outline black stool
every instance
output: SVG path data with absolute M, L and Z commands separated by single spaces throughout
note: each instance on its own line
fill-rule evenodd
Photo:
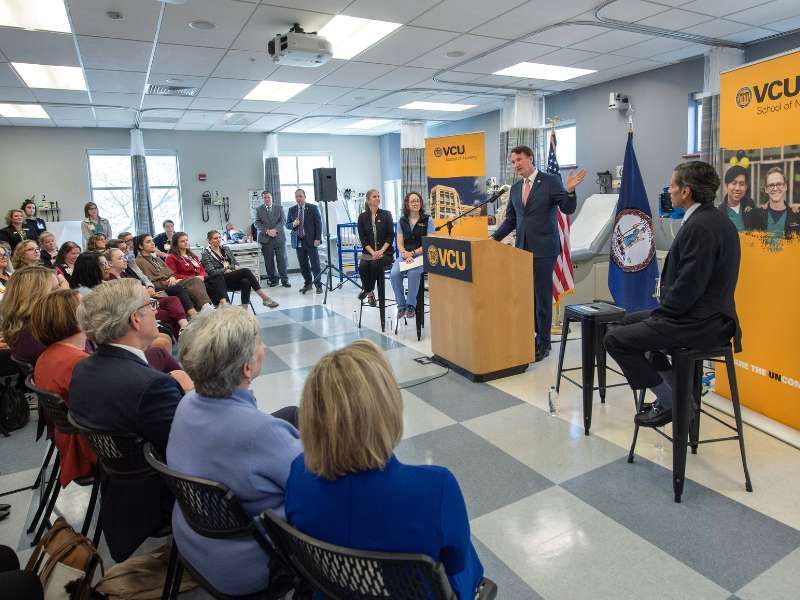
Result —
M 420 341 L 425 322 L 425 310 L 426 306 L 424 298 L 424 294 L 426 289 L 427 279 L 427 273 L 423 272 L 420 283 L 416 299 L 415 315 L 416 329 L 418 341 Z M 397 334 L 399 325 L 399 319 L 396 320 L 394 333 Z M 407 323 L 407 318 L 404 316 L 404 323 Z
M 583 408 L 585 435 L 589 435 L 591 425 L 593 390 L 599 390 L 601 403 L 605 403 L 606 388 L 628 385 L 625 383 L 606 385 L 606 368 L 620 375 L 624 375 L 615 369 L 607 367 L 604 339 L 608 324 L 620 321 L 626 314 L 625 309 L 603 302 L 594 302 L 590 304 L 573 304 L 566 307 L 560 347 L 556 381 L 556 391 L 559 391 L 562 377 L 583 390 Z M 581 322 L 582 366 L 563 369 L 563 363 L 571 322 Z M 582 369 L 582 383 L 578 383 L 562 373 Z M 598 376 L 598 386 L 594 387 L 594 371 L 596 365 Z
M 378 305 L 380 317 L 381 331 L 385 333 L 385 325 L 386 307 L 397 304 L 394 301 L 387 305 L 385 295 L 386 270 L 382 276 L 377 278 L 376 286 L 378 293 Z M 371 307 L 370 303 L 365 299 L 360 301 L 360 308 L 359 313 L 358 328 L 361 329 L 363 311 L 364 307 Z
M 684 348 L 669 350 L 672 360 L 673 386 L 673 434 L 671 438 L 656 428 L 657 433 L 670 440 L 673 446 L 673 486 L 675 502 L 680 502 L 684 487 L 687 452 L 687 445 L 691 446 L 692 454 L 696 454 L 699 444 L 726 441 L 738 440 L 745 478 L 745 488 L 749 493 L 753 490 L 747 465 L 740 405 L 732 348 L 730 344 L 709 350 L 695 350 Z M 704 410 L 701 405 L 703 364 L 705 360 L 725 364 L 729 381 L 735 421 L 735 427 Z M 707 415 L 737 433 L 735 436 L 705 440 L 699 440 L 700 413 Z M 627 462 L 632 463 L 639 430 L 636 424 Z M 638 408 L 641 409 L 645 393 L 640 390 Z

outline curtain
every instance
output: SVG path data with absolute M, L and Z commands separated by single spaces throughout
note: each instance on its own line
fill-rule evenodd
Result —
M 500 136 L 500 154 L 499 185 L 512 185 L 516 179 L 515 173 L 510 161 L 511 150 L 518 145 L 527 145 L 533 150 L 534 158 L 534 163 L 539 168 L 546 169 L 548 128 L 514 128 L 508 131 L 501 131 Z
M 131 162 L 132 184 L 133 218 L 135 234 L 148 233 L 155 233 L 149 189 L 146 160 L 141 130 L 135 129 L 131 132 Z
M 278 160 L 277 156 L 265 158 L 264 169 L 264 190 L 271 192 L 274 203 L 281 204 L 281 192 Z
M 425 148 L 401 148 L 401 192 L 403 199 L 408 192 L 418 192 L 424 198 L 428 197 L 425 155 Z
M 702 103 L 701 144 L 701 159 L 710 164 L 721 174 L 721 169 L 722 165 L 720 144 L 719 123 L 720 97 L 719 94 L 703 97 Z

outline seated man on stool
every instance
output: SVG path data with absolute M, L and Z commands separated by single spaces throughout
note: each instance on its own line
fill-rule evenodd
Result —
M 657 398 L 634 418 L 639 426 L 660 427 L 672 421 L 672 387 L 671 366 L 662 351 L 676 348 L 709 349 L 728 344 L 734 336 L 734 351 L 741 351 L 741 337 L 734 299 L 740 260 L 740 245 L 736 227 L 713 204 L 720 181 L 715 169 L 706 162 L 694 161 L 678 165 L 674 170 L 669 190 L 673 207 L 685 209 L 683 221 L 666 257 L 660 282 L 660 306 L 652 311 L 632 313 L 606 335 L 605 344 L 608 353 L 617 361 L 633 389 L 650 389 Z

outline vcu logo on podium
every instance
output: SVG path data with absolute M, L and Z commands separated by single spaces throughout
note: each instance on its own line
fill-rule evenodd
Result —
M 469 242 L 444 238 L 426 238 L 422 241 L 425 259 L 425 271 L 431 273 L 471 282 L 472 278 L 471 257 L 471 246 Z

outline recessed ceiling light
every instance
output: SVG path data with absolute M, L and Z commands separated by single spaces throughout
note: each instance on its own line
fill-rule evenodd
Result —
M 8 118 L 24 118 L 45 119 L 49 119 L 49 115 L 44 110 L 41 105 L 35 104 L 0 104 L 0 116 Z
M 415 101 L 400 107 L 401 109 L 416 110 L 423 110 L 449 112 L 458 112 L 468 110 L 476 107 L 477 105 L 460 104 L 452 103 L 441 103 L 433 102 Z
M 196 20 L 189 23 L 189 27 L 198 30 L 211 30 L 217 26 L 212 22 L 204 20 Z
M 521 78 L 526 78 L 559 81 L 566 81 L 581 76 L 596 72 L 595 70 L 584 69 L 528 62 L 522 62 L 515 65 L 496 72 L 493 74 Z
M 13 62 L 13 67 L 29 88 L 73 90 L 86 90 L 87 88 L 82 69 L 78 67 L 56 66 Z
M 454 50 L 446 53 L 446 56 L 450 58 L 459 58 L 464 56 L 466 52 L 458 50 Z
M 386 125 L 392 122 L 392 120 L 386 119 L 364 119 L 346 126 L 346 128 L 357 129 L 370 129 Z
M 365 19 L 342 15 L 337 15 L 320 30 L 319 34 L 331 42 L 333 49 L 333 58 L 348 60 L 382 39 L 401 26 L 401 24 L 383 21 Z
M 165 80 L 165 83 L 172 84 L 179 83 L 183 83 L 184 79 L 175 77 L 177 78 L 169 78 Z
M 245 96 L 244 100 L 253 100 L 283 102 L 288 100 L 307 88 L 311 84 L 294 83 L 266 80 L 261 82 L 249 93 Z
M 63 0 L 0 0 L 0 26 L 37 30 L 71 33 L 69 21 Z

